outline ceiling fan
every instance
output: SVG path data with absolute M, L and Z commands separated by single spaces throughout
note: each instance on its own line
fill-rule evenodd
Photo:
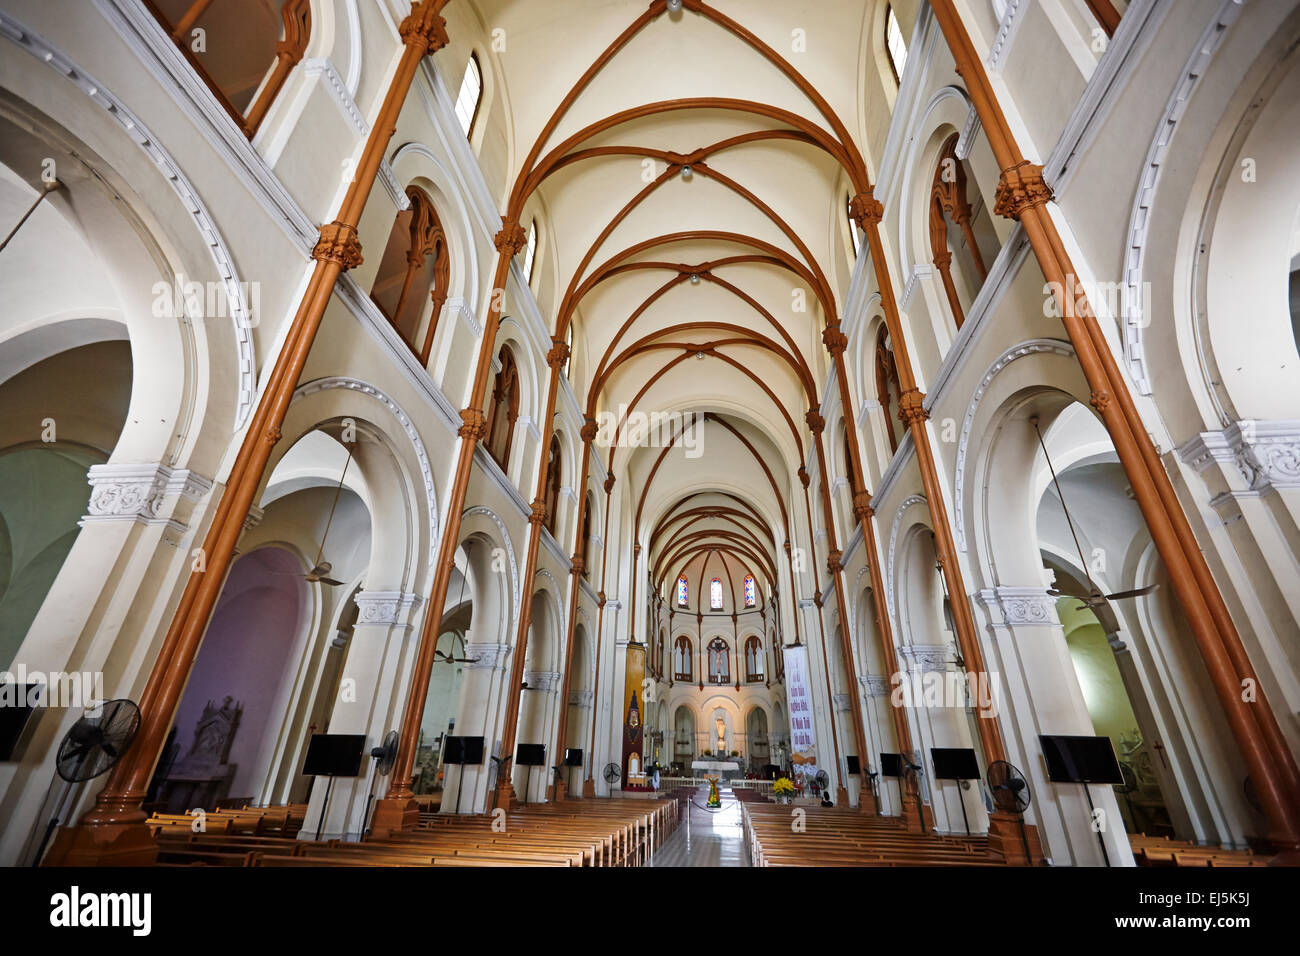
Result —
M 343 468 L 337 485 L 316 559 L 311 569 L 302 576 L 304 580 L 313 583 L 320 583 L 332 587 L 341 585 L 345 583 L 330 576 L 333 567 L 330 562 L 322 560 L 325 545 L 347 472 L 352 456 L 349 448 L 347 459 Z M 291 573 L 289 572 L 273 572 L 277 573 Z M 296 572 L 292 573 L 297 576 Z
M 1110 601 L 1139 597 L 1149 593 L 1157 588 L 1157 583 L 1105 595 L 1092 579 L 1073 521 L 1056 473 L 1039 428 L 1038 415 L 1031 415 L 1028 420 L 1033 427 L 1046 460 L 1080 559 L 1080 566 L 1088 580 L 1089 592 L 1085 595 L 1057 588 L 1048 589 L 1048 594 L 1054 597 L 1072 597 L 1082 602 L 1075 610 L 1091 610 L 1107 633 L 1118 633 L 1121 628 L 1118 619 L 1110 605 Z

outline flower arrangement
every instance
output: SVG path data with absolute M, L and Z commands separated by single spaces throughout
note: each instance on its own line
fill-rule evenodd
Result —
M 793 783 L 789 778 L 781 777 L 773 784 L 773 793 L 777 795 L 788 795 L 793 794 L 795 788 Z
M 740 754 L 739 750 L 732 750 L 730 755 L 733 757 L 738 757 L 741 755 Z
M 710 757 L 713 755 L 711 749 L 706 749 L 702 751 L 702 756 L 706 757 Z

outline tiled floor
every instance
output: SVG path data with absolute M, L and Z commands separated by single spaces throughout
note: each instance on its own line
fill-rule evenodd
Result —
M 688 805 L 686 818 L 668 840 L 653 856 L 649 865 L 660 867 L 740 867 L 749 865 L 749 855 L 744 841 L 740 807 L 730 789 L 724 789 L 719 793 L 724 807 L 718 811 L 706 810 L 707 789 L 702 787 Z

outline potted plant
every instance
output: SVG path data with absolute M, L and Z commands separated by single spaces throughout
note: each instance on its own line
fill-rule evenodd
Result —
M 712 757 L 713 753 L 710 749 L 706 749 L 702 751 L 702 756 L 707 757 Z
M 739 750 L 732 750 L 730 754 L 733 758 L 739 758 L 740 754 Z

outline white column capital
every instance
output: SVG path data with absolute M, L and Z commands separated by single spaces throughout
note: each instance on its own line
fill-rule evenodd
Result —
M 356 595 L 355 600 L 359 609 L 357 625 L 410 625 L 414 611 L 422 601 L 417 594 L 398 591 L 384 590 L 363 590 Z
M 993 626 L 1026 626 L 1059 627 L 1060 623 L 1056 608 L 1056 602 L 1045 587 L 999 587 L 981 590 L 975 595 L 989 613 Z

